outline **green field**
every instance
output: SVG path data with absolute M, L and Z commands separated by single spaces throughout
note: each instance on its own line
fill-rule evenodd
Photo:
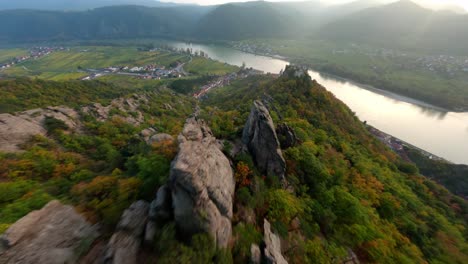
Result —
M 195 74 L 208 74 L 223 75 L 229 73 L 229 72 L 233 72 L 238 70 L 238 67 L 230 65 L 220 62 L 204 58 L 199 57 L 195 57 L 190 63 L 189 62 L 185 68 L 187 72 Z
M 23 49 L 0 49 L 0 63 L 4 63 L 7 62 L 16 57 L 26 55 L 28 54 L 28 51 Z
M 61 80 L 76 79 L 87 75 L 78 69 L 97 68 L 101 68 L 113 66 L 139 66 L 151 64 L 155 64 L 163 66 L 168 66 L 176 61 L 187 62 L 189 59 L 188 55 L 165 52 L 150 52 L 138 51 L 136 47 L 84 47 L 78 47 L 72 48 L 68 51 L 55 52 L 39 59 L 26 61 L 4 71 L 4 74 L 15 77 L 22 76 L 31 76 L 51 80 Z
M 74 47 L 66 51 L 55 52 L 36 60 L 31 60 L 23 62 L 3 71 L 2 74 L 11 77 L 36 77 L 41 79 L 59 81 L 78 79 L 89 75 L 81 69 L 95 69 L 113 66 L 127 66 L 131 67 L 152 64 L 169 67 L 177 62 L 188 63 L 184 66 L 186 71 L 196 75 L 223 75 L 230 72 L 237 71 L 237 67 L 218 62 L 209 59 L 198 57 L 194 57 L 192 61 L 189 55 L 164 51 L 139 51 L 136 46 L 123 47 L 117 46 L 81 46 Z M 16 49 L 10 50 L 2 50 L 0 53 L 0 58 L 14 57 L 27 51 Z M 127 82 L 126 79 L 134 79 L 129 81 L 135 83 L 139 82 L 132 77 L 124 77 L 118 76 L 115 78 L 109 78 Z
M 55 52 L 36 60 L 29 60 L 18 64 L 1 72 L 3 75 L 9 77 L 35 77 L 46 80 L 59 81 L 72 80 L 79 79 L 88 75 L 83 69 L 96 69 L 114 66 L 125 66 L 132 67 L 153 64 L 160 66 L 169 67 L 177 62 L 187 63 L 184 67 L 187 72 L 196 75 L 223 75 L 230 72 L 237 71 L 237 67 L 218 62 L 209 59 L 198 57 L 194 57 L 192 61 L 189 55 L 165 51 L 139 51 L 136 46 L 78 46 L 65 51 Z M 132 77 L 114 76 L 108 76 L 102 79 L 117 80 L 123 82 L 141 85 L 146 85 L 147 82 L 136 79 Z M 18 49 L 0 50 L 0 58 L 12 58 L 28 51 Z

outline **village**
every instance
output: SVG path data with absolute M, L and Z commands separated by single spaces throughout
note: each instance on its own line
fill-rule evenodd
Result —
M 29 50 L 29 54 L 28 55 L 20 56 L 14 58 L 7 62 L 1 63 L 0 64 L 0 70 L 6 69 L 12 67 L 17 64 L 29 60 L 34 59 L 38 59 L 51 54 L 52 53 L 58 51 L 63 51 L 67 49 L 63 47 L 59 47 L 51 46 L 53 47 L 43 46 L 37 46 L 39 47 L 34 47 Z
M 81 70 L 90 74 L 80 79 L 82 80 L 92 80 L 105 75 L 124 75 L 136 77 L 142 79 L 155 79 L 174 78 L 178 78 L 183 77 L 189 75 L 184 71 L 183 67 L 186 63 L 178 63 L 175 67 L 171 68 L 167 68 L 164 66 L 159 66 L 155 64 L 151 64 L 143 66 L 112 66 L 100 69 L 87 69 Z
M 417 147 L 390 135 L 379 130 L 371 126 L 367 125 L 369 132 L 395 152 L 401 157 L 409 162 L 410 160 L 407 155 L 406 150 L 408 148 L 417 150 L 423 155 L 432 160 L 445 161 L 443 162 L 452 163 L 448 161 L 431 153 Z
M 357 44 L 351 44 L 349 48 L 337 49 L 333 49 L 331 53 L 334 55 L 357 54 L 365 55 L 372 58 L 375 57 L 398 60 L 398 67 L 412 70 L 419 69 L 450 76 L 453 76 L 457 74 L 466 74 L 468 71 L 468 56 L 457 56 L 438 54 L 440 55 L 424 55 L 408 54 L 408 53 L 392 49 L 384 48 L 373 48 Z M 377 66 L 372 66 L 372 68 L 377 69 Z
M 225 86 L 230 84 L 231 81 L 246 78 L 250 76 L 264 74 L 264 72 L 250 68 L 244 68 L 246 69 L 242 69 L 238 72 L 228 74 L 224 76 L 222 76 L 215 80 L 201 87 L 199 91 L 193 94 L 193 98 L 194 97 L 198 99 L 202 99 L 206 98 L 208 92 L 213 89 L 216 88 Z

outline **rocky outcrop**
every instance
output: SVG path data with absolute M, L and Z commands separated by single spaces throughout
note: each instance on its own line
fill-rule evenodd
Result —
M 150 137 L 148 141 L 149 144 L 158 143 L 166 141 L 173 141 L 174 139 L 171 135 L 163 133 L 159 133 Z
M 255 264 L 260 264 L 261 262 L 261 252 L 260 247 L 256 244 L 252 244 L 250 250 L 251 256 L 250 263 Z
M 346 264 L 360 264 L 360 262 L 356 254 L 350 249 L 348 249 L 348 253 L 347 257 L 342 260 L 341 263 Z
M 79 111 L 67 107 L 59 106 L 57 107 L 50 107 L 30 110 L 13 114 L 0 114 L 0 151 L 5 152 L 16 152 L 21 150 L 20 146 L 36 135 L 47 136 L 47 131 L 44 125 L 44 121 L 48 116 L 63 121 L 71 131 L 80 131 L 81 125 L 80 121 L 81 117 Z M 103 106 L 98 103 L 81 108 L 81 112 L 94 116 L 99 121 L 103 122 L 111 118 L 119 118 L 125 122 L 136 126 L 144 122 L 144 115 L 138 110 L 141 104 L 148 102 L 147 96 L 143 95 L 134 95 L 129 98 L 122 98 L 114 99 L 109 106 Z M 148 140 L 154 141 L 159 139 L 151 139 L 148 136 Z M 151 136 L 155 136 L 154 132 Z
M 64 107 L 48 107 L 43 109 L 35 109 L 17 113 L 15 114 L 0 114 L 0 151 L 7 152 L 15 152 L 21 150 L 19 145 L 23 144 L 35 135 L 40 135 L 44 136 L 48 133 L 44 126 L 44 121 L 48 116 L 62 121 L 67 125 L 70 130 L 79 130 L 80 127 L 79 116 L 78 112 L 70 108 Z
M 173 141 L 174 139 L 171 135 L 164 133 L 157 133 L 157 131 L 153 128 L 149 128 L 142 130 L 140 133 L 140 135 L 147 144 L 151 145 L 154 143 L 158 143 L 166 141 Z
M 66 206 L 57 201 L 51 201 L 40 210 L 32 212 L 20 219 L 8 229 L 0 239 L 0 244 L 4 246 L 4 250 L 0 250 L 0 263 L 37 263 L 52 264 L 75 263 L 78 257 L 77 254 L 84 241 L 91 242 L 97 235 L 95 228 L 90 224 L 70 206 Z
M 286 264 L 288 263 L 284 257 L 283 256 L 281 250 L 281 241 L 278 235 L 272 232 L 270 223 L 265 219 L 264 220 L 264 239 L 265 247 L 264 251 L 266 262 L 266 263 L 273 264 Z
M 298 143 L 298 139 L 293 129 L 286 124 L 284 123 L 277 126 L 276 131 L 280 144 L 282 149 L 285 149 L 296 146 Z
M 245 125 L 243 132 L 242 140 L 252 155 L 259 171 L 269 176 L 276 176 L 282 179 L 284 178 L 285 170 L 285 161 L 282 155 L 279 142 L 272 119 L 267 108 L 259 101 L 254 101 L 249 117 Z
M 144 116 L 139 110 L 140 105 L 148 102 L 148 98 L 144 95 L 138 95 L 136 94 L 129 98 L 119 98 L 112 100 L 111 104 L 107 106 L 104 106 L 99 103 L 95 103 L 91 105 L 82 108 L 83 113 L 85 113 L 94 116 L 97 120 L 102 122 L 107 120 L 112 117 L 116 117 L 121 119 L 125 122 L 136 126 L 141 124 L 144 120 Z
M 201 121 L 194 118 L 189 118 L 186 123 L 182 132 L 179 136 L 179 152 L 172 164 L 170 176 L 170 187 L 172 194 L 172 200 L 174 212 L 174 218 L 180 231 L 188 236 L 196 233 L 203 232 L 209 233 L 215 240 L 218 247 L 227 247 L 232 232 L 231 225 L 231 220 L 233 213 L 233 199 L 235 183 L 229 160 L 223 154 L 217 141 L 208 127 Z
M 124 211 L 117 226 L 116 233 L 114 233 L 109 242 L 107 248 L 104 261 L 105 263 L 122 264 L 130 264 L 137 263 L 137 257 L 147 220 L 149 206 L 147 202 L 143 201 L 137 201 Z
M 162 225 L 168 221 L 172 219 L 172 202 L 171 191 L 167 185 L 162 185 L 159 189 L 156 195 L 156 197 L 151 203 L 149 209 L 148 222 L 145 229 L 145 243 L 152 244 L 157 228 Z

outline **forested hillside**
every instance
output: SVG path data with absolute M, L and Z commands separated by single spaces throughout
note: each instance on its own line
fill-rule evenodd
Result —
M 263 194 L 258 192 L 255 166 L 248 165 L 252 183 L 246 184 L 247 190 L 243 188 L 237 189 L 238 202 L 267 217 L 288 242 L 287 258 L 294 263 L 329 263 L 351 248 L 363 263 L 421 263 L 425 262 L 464 263 L 468 257 L 466 223 L 468 205 L 462 198 L 452 195 L 444 188 L 420 175 L 414 166 L 403 161 L 369 134 L 363 125 L 347 107 L 322 87 L 306 77 L 293 78 L 293 73 L 288 75 L 286 70 L 286 75 L 275 81 L 264 79 L 250 80 L 215 91 L 205 103 L 206 117 L 217 136 L 224 138 L 236 138 L 248 113 L 251 100 L 258 98 L 267 103 L 276 125 L 285 123 L 293 129 L 300 143 L 284 151 L 287 167 L 287 179 L 295 188 L 294 198 L 273 188 Z M 293 229 L 293 217 L 299 217 L 301 225 L 298 232 Z M 244 165 L 245 160 L 238 157 L 237 166 Z
M 0 41 L 38 41 L 43 40 L 52 41 L 57 40 L 84 39 L 125 38 L 132 37 L 180 37 L 189 36 L 193 30 L 192 27 L 205 12 L 210 9 L 199 7 L 161 8 L 151 8 L 140 6 L 116 6 L 93 9 L 88 11 L 76 12 L 50 11 L 22 10 L 0 11 Z
M 300 69 L 290 66 L 280 78 L 267 75 L 248 77 L 212 91 L 204 101 L 197 103 L 190 97 L 157 87 L 148 92 L 132 91 L 137 93 L 113 101 L 107 109 L 97 105 L 81 108 L 74 128 L 50 115 L 45 117 L 44 123 L 47 133 L 33 138 L 21 146 L 25 152 L 0 154 L 0 233 L 22 216 L 54 199 L 73 205 L 91 222 L 103 225 L 96 243 L 87 242 L 79 256 L 86 258 L 88 250 L 97 254 L 100 244 L 106 243 L 124 209 L 137 199 L 151 201 L 157 189 L 178 188 L 187 181 L 172 185 L 181 169 L 189 169 L 185 177 L 215 177 L 218 170 L 232 171 L 235 192 L 231 210 L 232 237 L 222 247 L 208 235 L 185 233 L 175 215 L 167 214 L 158 220 L 149 244 L 139 249 L 139 257 L 160 263 L 246 263 L 253 257 L 250 250 L 253 244 L 262 245 L 262 237 L 279 235 L 282 241 L 279 250 L 290 263 L 333 263 L 358 258 L 361 263 L 465 263 L 468 259 L 467 233 L 466 226 L 468 206 L 465 200 L 452 194 L 436 183 L 420 175 L 414 165 L 406 163 L 371 135 L 350 110 Z M 281 148 L 274 154 L 284 156 L 284 162 L 274 174 L 262 167 L 260 153 L 267 153 L 269 146 L 280 143 Z M 277 133 L 260 135 L 267 142 L 254 152 L 243 147 L 249 125 L 260 134 L 276 127 Z M 191 145 L 210 148 L 210 158 L 196 168 L 179 164 L 190 164 L 200 150 L 188 151 Z M 263 104 L 266 117 L 257 122 L 268 122 L 270 127 L 251 126 L 257 110 Z M 196 211 L 185 222 L 196 220 L 209 221 L 216 216 L 203 211 Z M 198 103 L 200 107 L 198 117 L 189 119 L 183 129 L 184 120 L 192 114 Z M 75 103 L 106 99 L 100 93 Z M 24 97 L 24 91 L 11 89 L 10 93 L 20 98 Z M 34 87 L 54 88 L 47 83 L 35 81 Z M 50 100 L 47 93 L 39 93 L 36 101 Z M 222 155 L 214 137 L 224 142 Z M 173 191 L 174 206 L 178 206 L 178 192 Z M 88 93 L 85 87 L 73 84 L 74 89 Z M 211 170 L 197 176 L 207 166 L 216 166 Z M 30 114 L 32 119 L 44 114 L 38 112 Z M 216 159 L 223 155 L 223 168 Z M 178 142 L 172 138 L 182 132 Z M 215 199 L 220 195 L 210 194 L 209 199 Z M 281 157 L 268 166 L 276 166 Z M 197 135 L 197 124 L 203 124 Z M 176 158 L 183 150 L 186 156 Z M 264 218 L 273 225 L 270 230 Z

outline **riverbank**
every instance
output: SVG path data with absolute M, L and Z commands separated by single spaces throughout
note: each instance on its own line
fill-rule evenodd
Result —
M 378 139 L 390 148 L 406 161 L 413 162 L 408 156 L 407 149 L 417 151 L 417 152 L 430 160 L 439 161 L 449 164 L 455 164 L 447 160 L 434 154 L 420 148 L 393 136 L 382 131 L 376 128 L 366 124 L 368 131 L 372 134 Z
M 377 87 L 382 90 L 449 111 L 459 113 L 468 111 L 468 91 L 465 90 L 468 79 L 464 72 L 439 72 L 422 63 L 428 56 L 400 51 L 381 51 L 377 48 L 365 47 L 351 44 L 347 45 L 343 44 L 317 42 L 269 40 L 249 40 L 241 42 L 226 44 L 232 48 L 259 55 L 275 58 L 278 55 L 292 63 L 308 66 L 312 70 L 342 78 L 373 87 Z

